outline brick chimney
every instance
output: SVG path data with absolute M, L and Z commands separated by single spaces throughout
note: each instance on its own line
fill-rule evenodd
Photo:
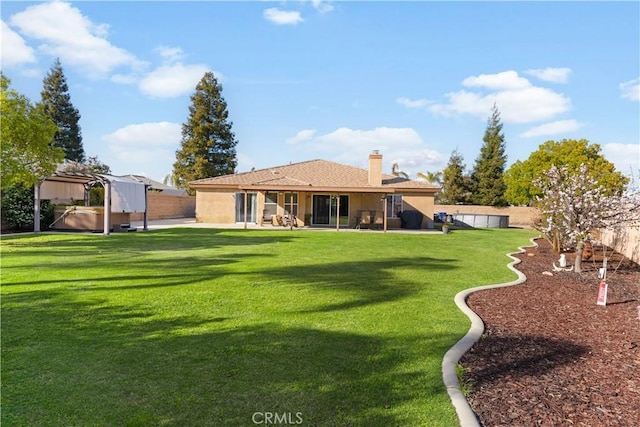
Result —
M 378 150 L 374 150 L 369 156 L 368 184 L 372 186 L 382 186 L 382 156 Z

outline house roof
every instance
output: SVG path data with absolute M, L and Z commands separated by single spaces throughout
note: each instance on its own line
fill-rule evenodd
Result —
M 193 189 L 229 189 L 252 190 L 319 191 L 381 192 L 391 193 L 406 191 L 430 193 L 438 192 L 440 188 L 429 183 L 417 181 L 391 175 L 382 174 L 382 186 L 371 186 L 368 180 L 369 170 L 329 161 L 316 159 L 308 161 L 248 172 L 197 180 L 189 183 Z
M 145 184 L 149 187 L 150 190 L 155 190 L 161 192 L 165 194 L 174 195 L 187 195 L 186 190 L 179 189 L 141 175 L 128 174 L 130 175 L 125 175 L 126 178 L 129 178 Z

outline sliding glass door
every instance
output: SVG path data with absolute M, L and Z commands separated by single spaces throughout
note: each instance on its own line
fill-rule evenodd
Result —
M 317 194 L 313 196 L 313 225 L 335 225 L 339 219 L 341 225 L 348 225 L 349 216 L 349 196 L 345 195 L 336 196 L 334 195 L 329 195 Z M 338 205 L 338 197 L 339 199 L 339 208 Z
M 256 223 L 257 221 L 256 215 L 257 205 L 257 193 L 239 193 L 241 192 L 235 194 L 235 218 L 236 222 L 240 223 L 244 223 L 246 218 L 246 223 Z M 246 197 L 246 213 L 245 210 L 245 195 Z

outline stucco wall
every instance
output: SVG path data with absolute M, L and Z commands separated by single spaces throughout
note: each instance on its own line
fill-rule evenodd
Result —
M 219 191 L 199 189 L 196 195 L 196 221 L 206 223 L 235 223 L 235 190 Z M 385 201 L 381 199 L 382 194 L 375 193 L 367 194 L 355 193 L 349 195 L 349 215 L 348 224 L 342 224 L 351 228 L 355 227 L 358 211 L 365 210 L 376 210 L 376 218 L 381 221 L 384 210 Z M 434 198 L 420 194 L 403 193 L 404 209 L 418 210 L 424 213 L 422 229 L 432 226 L 432 213 L 434 209 Z M 298 226 L 306 226 L 305 221 L 312 212 L 312 198 L 313 192 L 298 192 Z M 264 204 L 264 193 L 257 191 L 257 222 L 262 225 L 262 211 Z M 278 215 L 283 215 L 284 195 L 278 194 Z M 399 219 L 389 219 L 388 228 L 399 228 L 401 224 Z
M 161 193 L 148 192 L 148 220 L 155 220 L 173 218 L 191 218 L 195 216 L 195 212 L 196 200 L 194 196 L 188 196 L 168 195 Z M 131 221 L 142 221 L 144 217 L 142 213 L 131 214 Z
M 223 223 L 235 223 L 235 191 L 231 190 L 216 190 L 216 191 L 204 189 L 196 191 L 196 207 L 195 216 L 197 222 L 225 224 Z
M 640 264 L 640 229 L 636 228 L 629 228 L 615 232 L 608 230 L 604 230 L 600 232 L 600 237 L 603 243 L 608 246 L 623 254 L 627 257 L 635 262 Z
M 416 210 L 424 214 L 421 228 L 433 228 L 433 215 L 429 213 L 434 212 L 434 197 L 425 197 L 425 195 L 405 193 L 403 196 L 403 206 L 404 210 Z
M 436 204 L 432 213 L 445 212 L 449 214 L 463 213 L 474 214 L 505 215 L 509 215 L 509 226 L 526 227 L 531 227 L 539 213 L 537 209 L 532 207 L 495 207 L 487 206 L 465 205 L 442 205 Z

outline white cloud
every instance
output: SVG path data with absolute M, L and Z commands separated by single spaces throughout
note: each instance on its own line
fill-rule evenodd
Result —
M 11 68 L 23 64 L 36 63 L 35 55 L 33 49 L 27 45 L 25 41 L 19 34 L 15 32 L 3 21 L 1 21 L 1 30 L 2 49 L 0 49 L 2 67 Z
M 111 169 L 116 169 L 122 174 L 133 173 L 142 169 L 158 169 L 158 165 L 167 165 L 168 170 L 149 177 L 156 179 L 162 179 L 161 174 L 166 174 L 170 172 L 171 165 L 175 159 L 175 151 L 179 146 L 181 138 L 181 124 L 169 122 L 152 122 L 150 123 L 132 124 L 121 128 L 110 134 L 104 135 L 101 139 L 106 142 L 109 150 L 117 162 L 117 169 L 110 163 Z
M 514 71 L 507 71 L 495 74 L 482 74 L 478 76 L 472 76 L 463 80 L 462 85 L 470 87 L 482 87 L 495 90 L 515 90 L 527 88 L 531 86 L 530 82 L 526 79 L 521 77 Z
M 179 47 L 161 46 L 157 46 L 154 50 L 162 57 L 166 60 L 172 63 L 182 60 L 184 56 L 183 50 Z
M 106 38 L 109 26 L 105 24 L 95 24 L 69 3 L 55 1 L 33 5 L 12 16 L 10 20 L 11 25 L 17 27 L 22 34 L 40 41 L 38 50 L 54 57 L 60 57 L 62 62 L 80 67 L 91 77 L 103 77 L 114 69 L 122 66 L 138 68 L 145 65 L 132 54 L 121 48 L 112 45 Z
M 571 119 L 569 120 L 561 120 L 543 124 L 532 128 L 519 135 L 520 137 L 527 138 L 541 136 L 563 134 L 573 132 L 583 127 L 584 125 L 575 120 Z
M 139 82 L 139 89 L 146 95 L 159 98 L 170 98 L 180 96 L 191 92 L 206 72 L 210 71 L 208 67 L 204 65 L 184 65 L 180 63 L 162 66 L 148 74 Z
M 638 79 L 631 80 L 620 84 L 620 88 L 622 92 L 622 97 L 634 101 L 640 101 L 640 78 L 636 78 Z
M 421 108 L 425 107 L 431 103 L 433 102 L 423 99 L 412 100 L 408 98 L 404 97 L 400 97 L 396 99 L 396 102 L 408 108 Z
M 334 9 L 333 5 L 322 0 L 312 0 L 312 4 L 315 9 L 319 12 L 322 13 L 326 13 L 330 12 Z
M 121 128 L 112 133 L 102 137 L 103 140 L 115 146 L 134 146 L 144 148 L 152 147 L 177 145 L 181 139 L 181 125 L 177 123 L 162 121 L 164 122 L 153 122 L 138 124 L 132 124 Z
M 372 130 L 356 130 L 344 127 L 336 130 L 328 134 L 322 135 L 315 138 L 316 142 L 327 148 L 340 150 L 346 146 L 351 147 L 359 147 L 368 151 L 375 149 L 385 151 L 394 146 L 399 144 L 404 145 L 417 145 L 422 143 L 422 139 L 414 129 L 408 128 L 399 128 L 379 127 Z
M 425 148 L 414 150 L 404 150 L 392 151 L 393 156 L 393 162 L 397 162 L 401 170 L 409 174 L 411 179 L 415 179 L 418 177 L 411 175 L 420 172 L 436 172 L 443 169 L 448 158 L 443 155 L 443 154 L 431 149 Z
M 317 130 L 303 130 L 299 132 L 293 137 L 289 138 L 284 141 L 288 144 L 297 144 L 302 142 L 311 140 L 315 134 Z
M 471 115 L 486 120 L 490 115 L 492 106 L 496 103 L 504 123 L 525 123 L 548 120 L 571 109 L 571 100 L 562 94 L 546 88 L 531 85 L 527 79 L 520 77 L 513 70 L 502 73 L 469 77 L 463 81 L 462 85 L 490 89 L 489 93 L 481 90 L 475 91 L 463 90 L 446 94 L 447 103 L 433 104 L 428 108 L 432 113 L 450 116 L 461 114 Z
M 541 80 L 556 83 L 567 83 L 569 76 L 569 74 L 573 71 L 569 68 L 555 68 L 549 67 L 542 69 L 530 69 L 525 72 Z
M 367 168 L 366 159 L 373 150 L 379 150 L 383 157 L 385 173 L 390 173 L 392 162 L 397 161 L 403 171 L 410 174 L 420 172 L 441 170 L 445 165 L 447 157 L 440 153 L 428 147 L 417 132 L 411 128 L 401 128 L 379 127 L 368 130 L 360 130 L 344 127 L 325 134 L 317 135 L 315 130 L 303 130 L 287 140 L 287 142 L 295 141 L 295 149 L 301 152 L 310 153 L 322 153 L 319 157 L 328 158 L 338 162 Z
M 280 25 L 296 25 L 304 20 L 299 12 L 295 11 L 286 11 L 276 8 L 270 8 L 263 11 L 264 18 L 273 23 Z
M 633 173 L 636 179 L 640 173 L 640 144 L 609 143 L 602 145 L 602 149 L 604 157 L 615 165 L 618 171 L 627 176 Z

